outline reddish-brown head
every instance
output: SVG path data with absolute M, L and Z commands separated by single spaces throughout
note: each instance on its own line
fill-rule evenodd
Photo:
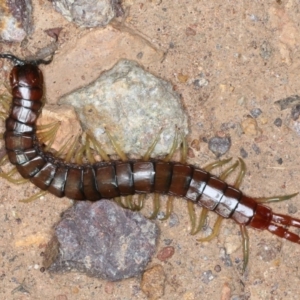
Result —
M 10 76 L 10 82 L 12 89 L 17 86 L 21 87 L 38 88 L 42 88 L 43 84 L 43 77 L 42 73 L 38 67 L 39 66 L 37 66 L 33 64 L 25 64 L 23 65 L 16 65 L 12 70 Z

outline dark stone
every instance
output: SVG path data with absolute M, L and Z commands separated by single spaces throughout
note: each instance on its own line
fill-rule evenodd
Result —
M 89 276 L 114 281 L 136 276 L 142 273 L 155 251 L 156 247 L 156 241 L 159 231 L 157 225 L 147 219 L 139 213 L 124 209 L 108 199 L 95 202 L 78 202 L 72 207 L 64 213 L 62 219 L 55 229 L 55 234 L 45 252 L 45 258 L 43 264 L 50 272 L 64 272 L 74 270 L 85 273 Z
M 274 122 L 274 125 L 278 127 L 281 127 L 282 125 L 282 119 L 280 118 L 276 118 Z
M 209 149 L 218 157 L 219 157 L 225 154 L 230 149 L 231 145 L 231 141 L 230 137 L 214 137 L 209 140 L 208 145 Z

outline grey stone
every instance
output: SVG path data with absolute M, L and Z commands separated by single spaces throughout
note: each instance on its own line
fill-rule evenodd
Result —
M 68 21 L 73 22 L 82 27 L 102 27 L 108 24 L 115 16 L 115 6 L 116 0 L 51 0 L 54 6 L 55 10 L 62 14 Z
M 121 60 L 110 70 L 102 74 L 97 80 L 87 87 L 78 90 L 60 99 L 59 103 L 72 105 L 75 109 L 84 128 L 84 130 L 89 129 L 100 143 L 103 145 L 103 149 L 109 154 L 115 153 L 106 133 L 106 129 L 112 134 L 124 152 L 132 154 L 143 155 L 157 136 L 161 129 L 160 139 L 153 153 L 153 156 L 165 155 L 169 152 L 174 139 L 178 127 L 184 136 L 188 133 L 188 118 L 182 106 L 180 97 L 173 89 L 171 84 L 158 78 L 142 69 L 136 62 L 125 60 Z
M 156 241 L 159 231 L 157 225 L 147 219 L 139 213 L 124 209 L 108 199 L 95 202 L 77 202 L 75 205 L 65 212 L 61 220 L 55 229 L 55 234 L 45 253 L 45 258 L 43 264 L 50 272 L 65 272 L 73 270 L 86 273 L 89 276 L 114 281 L 136 276 L 141 274 L 154 253 L 156 248 Z
M 26 35 L 31 33 L 33 29 L 32 20 L 32 5 L 31 0 L 7 0 L 1 2 L 0 11 L 1 28 L 0 31 L 0 40 L 11 42 L 21 42 L 26 36 Z

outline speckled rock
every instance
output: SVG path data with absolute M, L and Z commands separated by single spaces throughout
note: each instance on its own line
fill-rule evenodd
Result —
M 132 61 L 125 60 L 121 60 L 110 70 L 104 73 L 94 82 L 90 86 L 78 90 L 60 99 L 59 104 L 69 104 L 73 106 L 78 114 L 81 122 L 85 129 L 91 130 L 98 141 L 103 144 L 104 150 L 109 154 L 115 153 L 105 131 L 105 127 L 114 136 L 125 153 L 143 155 L 156 137 L 161 129 L 163 129 L 158 143 L 154 151 L 153 156 L 163 155 L 168 153 L 172 144 L 178 127 L 184 135 L 188 133 L 188 119 L 187 115 L 183 109 L 180 97 L 173 89 L 171 84 L 158 78 L 142 69 L 138 64 Z
M 32 7 L 31 0 L 3 0 L 0 4 L 0 40 L 11 42 L 21 42 L 26 36 L 32 32 Z
M 158 234 L 158 227 L 153 223 L 138 213 L 123 209 L 110 200 L 103 200 L 96 202 L 78 202 L 71 208 L 65 212 L 62 219 L 55 229 L 55 235 L 49 245 L 45 253 L 45 258 L 43 264 L 45 268 L 52 272 L 63 272 L 74 270 L 85 273 L 90 276 L 104 279 L 114 281 L 139 275 L 144 269 L 155 251 L 156 241 Z
M 76 23 L 78 26 L 87 27 L 102 27 L 108 24 L 115 16 L 116 9 L 115 8 L 119 0 L 56 0 L 51 0 L 55 9 L 65 17 L 68 21 Z

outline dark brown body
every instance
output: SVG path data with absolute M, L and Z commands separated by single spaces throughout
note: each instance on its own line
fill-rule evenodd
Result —
M 113 161 L 109 163 L 98 163 L 91 165 L 85 165 L 67 164 L 48 153 L 44 153 L 36 138 L 35 124 L 42 104 L 43 84 L 43 76 L 38 67 L 32 64 L 26 64 L 22 66 L 15 66 L 11 73 L 10 79 L 13 97 L 11 113 L 6 123 L 5 143 L 10 162 L 15 165 L 21 175 L 43 190 L 47 190 L 58 197 L 66 197 L 76 200 L 96 200 L 143 193 L 156 193 L 172 195 L 190 200 L 226 218 L 232 218 L 238 223 L 260 229 L 266 229 L 280 236 L 295 242 L 299 242 L 299 237 L 289 232 L 283 227 L 273 226 L 272 222 L 276 221 L 285 225 L 295 225 L 295 220 L 285 216 L 280 219 L 281 215 L 273 215 L 271 209 L 258 203 L 253 199 L 243 195 L 242 192 L 229 185 L 205 171 L 190 165 L 159 161 L 133 161 L 123 162 Z

